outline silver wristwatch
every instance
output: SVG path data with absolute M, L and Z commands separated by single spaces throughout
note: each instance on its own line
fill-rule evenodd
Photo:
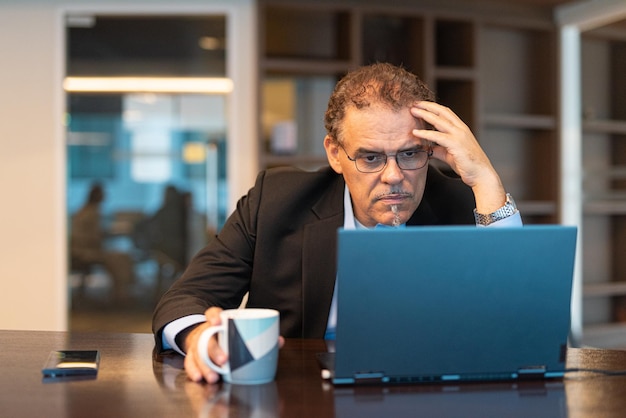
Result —
M 484 214 L 478 213 L 474 208 L 474 215 L 476 223 L 480 225 L 486 226 L 491 224 L 495 222 L 506 218 L 516 214 L 518 210 L 514 201 L 511 195 L 508 192 L 506 195 L 506 201 L 504 206 L 489 214 Z

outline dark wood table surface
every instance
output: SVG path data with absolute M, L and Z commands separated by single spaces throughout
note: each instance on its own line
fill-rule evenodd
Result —
M 590 373 L 572 373 L 561 381 L 542 382 L 439 385 L 417 385 L 386 387 L 336 388 L 321 379 L 315 354 L 325 350 L 325 342 L 318 340 L 287 340 L 280 354 L 277 378 L 271 384 L 252 386 L 195 384 L 187 380 L 182 367 L 182 358 L 177 355 L 154 356 L 152 334 L 78 334 L 37 331 L 0 331 L 0 417 L 178 417 L 188 416 L 203 417 L 390 417 L 404 416 L 455 417 L 626 417 L 626 376 L 607 376 Z M 96 349 L 101 351 L 100 371 L 96 378 L 42 378 L 41 369 L 50 351 L 60 349 Z M 626 371 L 626 350 L 568 349 L 568 367 Z

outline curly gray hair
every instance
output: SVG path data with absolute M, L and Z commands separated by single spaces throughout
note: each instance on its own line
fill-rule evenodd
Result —
M 341 143 L 342 135 L 342 125 L 347 109 L 351 107 L 362 109 L 375 104 L 383 104 L 396 111 L 409 106 L 418 101 L 434 101 L 435 97 L 433 92 L 414 74 L 400 67 L 387 63 L 377 63 L 361 67 L 348 73 L 337 83 L 330 98 L 324 119 L 325 127 L 329 136 L 336 141 Z

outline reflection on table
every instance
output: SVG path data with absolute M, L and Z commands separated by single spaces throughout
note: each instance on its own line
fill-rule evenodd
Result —
M 75 334 L 58 332 L 0 331 L 3 349 L 0 353 L 0 402 L 4 416 L 105 417 L 147 416 L 246 417 L 371 417 L 420 416 L 454 417 L 458 416 L 503 417 L 622 417 L 626 408 L 626 376 L 608 376 L 592 373 L 572 373 L 562 381 L 505 383 L 472 383 L 449 385 L 413 385 L 386 387 L 379 386 L 336 388 L 321 379 L 315 355 L 326 348 L 322 340 L 287 340 L 280 354 L 278 375 L 274 382 L 264 385 L 252 386 L 196 384 L 187 380 L 183 367 L 183 358 L 175 354 L 155 355 L 152 334 Z M 50 351 L 58 349 L 97 349 L 101 351 L 100 371 L 96 379 L 43 379 L 40 370 Z M 568 350 L 567 368 L 626 370 L 626 351 L 613 350 L 573 349 Z

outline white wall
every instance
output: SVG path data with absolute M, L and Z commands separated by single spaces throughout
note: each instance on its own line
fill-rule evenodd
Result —
M 64 55 L 62 14 L 64 10 L 121 11 L 129 12 L 146 11 L 181 13 L 186 12 L 227 12 L 230 16 L 228 34 L 231 51 L 227 54 L 229 75 L 235 82 L 235 91 L 229 99 L 229 108 L 238 110 L 229 112 L 229 149 L 244 149 L 250 152 L 246 155 L 229 153 L 229 207 L 234 207 L 235 200 L 251 186 L 257 171 L 256 134 L 256 99 L 255 0 L 184 0 L 178 3 L 155 0 L 135 0 L 131 3 L 124 0 L 0 0 L 0 190 L 3 196 L 0 205 L 0 329 L 51 330 L 67 330 L 66 235 L 65 206 L 65 147 L 63 133 L 63 94 L 61 88 Z

